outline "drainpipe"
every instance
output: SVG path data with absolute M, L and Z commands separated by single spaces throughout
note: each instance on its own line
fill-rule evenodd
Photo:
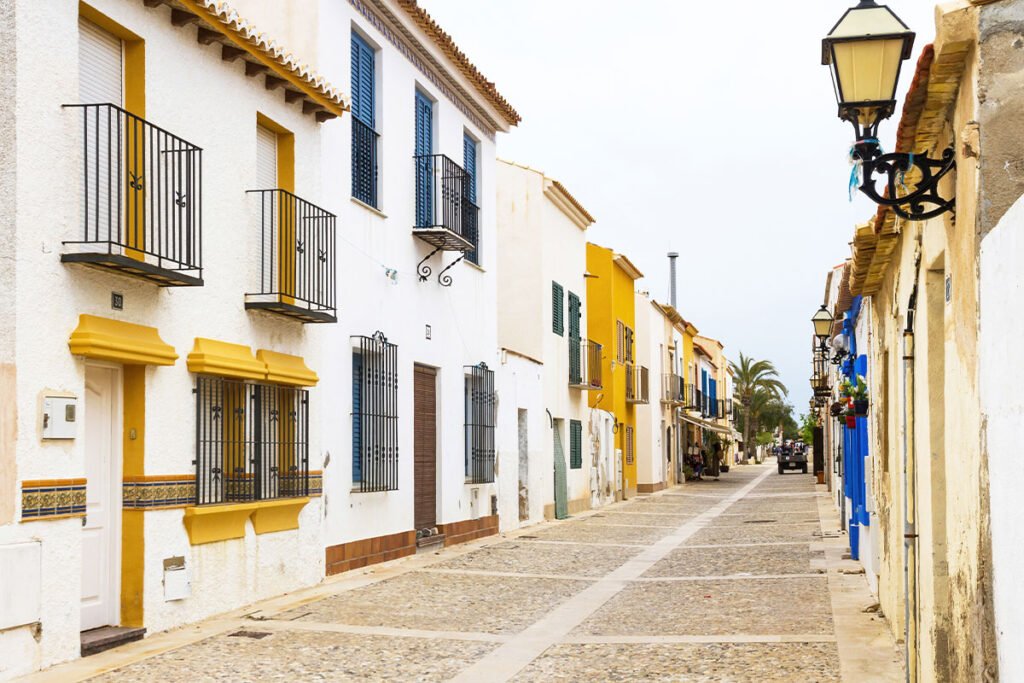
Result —
M 918 683 L 918 641 L 919 637 L 918 592 L 918 536 L 916 532 L 916 473 L 915 418 L 914 327 L 918 289 L 916 282 L 908 305 L 906 329 L 903 334 L 904 342 L 904 368 L 905 392 L 903 404 L 904 436 L 904 547 L 906 678 L 907 683 Z
M 676 262 L 679 255 L 677 252 L 671 252 L 667 254 L 670 261 L 670 300 L 671 306 L 675 309 L 677 309 L 677 269 Z

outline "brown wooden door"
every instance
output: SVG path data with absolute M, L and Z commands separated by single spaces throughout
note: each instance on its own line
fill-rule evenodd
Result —
M 437 491 L 436 420 L 436 370 L 431 368 L 416 366 L 414 372 L 414 523 L 416 530 L 436 526 Z

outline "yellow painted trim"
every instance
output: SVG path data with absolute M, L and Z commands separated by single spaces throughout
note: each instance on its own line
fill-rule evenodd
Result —
M 254 46 L 243 40 L 217 18 L 215 14 L 203 7 L 193 0 L 177 0 L 185 9 L 203 18 L 210 27 L 227 37 L 231 42 L 244 50 L 261 63 L 267 66 L 278 76 L 288 81 L 292 86 L 305 94 L 330 112 L 340 117 L 347 109 L 326 97 L 293 72 L 283 67 L 281 63 L 258 50 Z
M 239 379 L 253 379 L 262 380 L 266 379 L 266 365 L 254 357 L 250 347 L 211 339 L 195 338 L 194 346 L 187 358 L 188 371 L 195 373 L 221 376 Z
M 185 508 L 184 517 L 184 523 L 192 545 L 197 545 L 226 540 L 245 538 L 245 524 L 256 507 L 256 503 L 246 503 L 205 506 L 194 506 Z
M 256 502 L 257 507 L 253 512 L 251 517 L 255 533 L 260 534 L 299 529 L 298 516 L 302 509 L 310 501 L 309 497 Z
M 296 233 L 296 214 L 283 199 L 278 205 L 278 219 L 279 233 L 276 238 L 278 245 L 278 276 L 280 280 L 277 284 L 282 302 L 294 305 L 294 298 L 296 275 L 295 261 Z M 295 138 L 292 132 L 264 114 L 257 112 L 257 125 L 273 132 L 276 136 L 277 164 L 277 187 L 290 193 L 295 194 Z
M 122 40 L 124 44 L 124 106 L 126 110 L 145 119 L 146 107 L 145 87 L 146 81 L 145 42 L 142 37 L 84 2 L 79 2 L 79 15 Z
M 256 353 L 257 359 L 266 364 L 267 372 L 267 381 L 295 386 L 315 386 L 318 382 L 318 375 L 306 365 L 302 357 L 260 349 Z
M 144 510 L 122 509 L 121 568 L 121 610 L 120 625 L 131 627 L 144 627 Z
M 79 316 L 79 324 L 71 334 L 69 340 L 69 347 L 72 354 L 91 358 L 131 364 L 173 365 L 178 357 L 173 347 L 165 343 L 160 337 L 156 328 L 85 314 Z

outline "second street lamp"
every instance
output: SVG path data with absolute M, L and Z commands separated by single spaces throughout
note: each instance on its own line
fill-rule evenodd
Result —
M 879 123 L 895 113 L 897 88 L 902 63 L 911 56 L 915 35 L 891 9 L 872 0 L 862 0 L 857 6 L 849 9 L 822 42 L 822 64 L 830 67 L 839 108 L 839 118 L 852 123 L 856 136 L 852 156 L 863 174 L 858 189 L 878 204 L 892 208 L 895 213 L 907 219 L 922 220 L 939 215 L 954 208 L 955 200 L 942 198 L 937 191 L 942 178 L 955 168 L 955 153 L 952 148 L 944 150 L 941 160 L 934 160 L 922 155 L 903 153 L 883 154 L 877 136 Z M 885 185 L 881 193 L 876 186 L 875 174 L 885 175 Z

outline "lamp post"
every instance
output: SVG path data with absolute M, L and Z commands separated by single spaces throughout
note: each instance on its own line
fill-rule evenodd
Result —
M 823 303 L 819 310 L 815 312 L 811 319 L 814 329 L 814 333 L 820 343 L 820 348 L 825 349 L 827 344 L 827 340 L 831 333 L 834 321 L 834 317 L 828 310 L 826 305 Z
M 888 207 L 905 219 L 924 220 L 954 209 L 956 199 L 945 199 L 938 194 L 938 185 L 942 178 L 955 168 L 955 153 L 952 148 L 946 149 L 939 160 L 908 153 L 883 153 L 877 137 L 879 124 L 895 112 L 897 87 L 903 62 L 911 56 L 915 35 L 891 9 L 872 0 L 861 0 L 858 5 L 847 10 L 822 43 L 822 64 L 830 67 L 840 118 L 852 124 L 857 137 L 851 156 L 861 168 L 862 176 L 859 189 L 876 203 Z M 884 188 L 880 193 L 876 186 L 876 174 L 885 175 Z

